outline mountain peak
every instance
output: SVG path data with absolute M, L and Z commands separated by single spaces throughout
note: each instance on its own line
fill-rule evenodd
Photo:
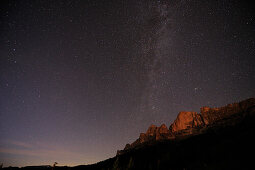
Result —
M 177 118 L 171 126 L 173 127 L 171 128 L 173 133 L 181 130 L 193 128 L 200 126 L 202 126 L 204 124 L 200 114 L 199 114 L 195 112 L 189 112 L 183 111 L 178 114 Z
M 148 135 L 153 136 L 155 133 L 158 127 L 157 126 L 152 124 L 148 129 L 146 133 L 146 135 Z

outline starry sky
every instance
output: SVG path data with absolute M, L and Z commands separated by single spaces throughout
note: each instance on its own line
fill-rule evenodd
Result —
M 205 106 L 216 107 L 243 100 L 255 96 L 255 9 L 250 0 L 217 0 L 209 1 L 187 0 L 56 0 L 22 0 L 1 0 L 0 6 L 0 162 L 6 166 L 51 165 L 56 161 L 61 165 L 74 165 L 94 163 L 115 156 L 117 149 L 123 149 L 126 143 L 131 143 L 152 124 L 159 125 L 165 123 L 168 127 L 180 111 L 199 111 L 200 107 Z

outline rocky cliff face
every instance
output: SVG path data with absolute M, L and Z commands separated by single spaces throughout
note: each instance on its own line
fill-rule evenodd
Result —
M 173 139 L 174 137 L 171 132 L 165 124 L 163 124 L 159 127 L 155 126 L 156 125 L 151 125 L 148 129 L 146 133 L 141 133 L 139 137 L 136 141 L 131 144 L 126 144 L 124 150 L 127 150 L 133 148 L 149 141 L 157 141 L 169 139 Z
M 238 103 L 229 104 L 226 106 L 218 108 L 203 107 L 200 109 L 200 113 L 192 112 L 186 112 L 184 111 L 179 113 L 175 121 L 171 124 L 169 128 L 164 124 L 159 127 L 152 125 L 149 127 L 146 133 L 141 133 L 139 137 L 136 141 L 131 144 L 127 144 L 123 151 L 117 151 L 117 154 L 121 154 L 131 149 L 133 149 L 152 142 L 164 140 L 174 140 L 177 138 L 190 136 L 200 134 L 205 132 L 206 130 L 215 128 L 216 127 L 222 127 L 234 125 L 241 121 L 247 114 L 255 114 L 255 98 L 251 98 Z
M 180 112 L 177 117 L 177 118 L 171 126 L 171 128 L 170 128 L 173 133 L 175 133 L 181 130 L 189 129 L 199 127 L 204 125 L 203 119 L 202 119 L 201 115 L 195 112 Z

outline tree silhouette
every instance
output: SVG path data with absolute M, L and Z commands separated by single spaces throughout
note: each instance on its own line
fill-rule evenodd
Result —
M 58 163 L 56 162 L 55 161 L 52 167 L 52 170 L 54 170 L 56 166 Z

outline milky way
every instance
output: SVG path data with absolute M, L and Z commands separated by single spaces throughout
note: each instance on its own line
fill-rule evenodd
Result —
M 174 32 L 173 30 L 174 24 L 171 19 L 182 2 L 174 3 L 169 2 L 165 1 L 155 1 L 150 3 L 149 6 L 151 12 L 148 18 L 144 19 L 145 23 L 145 38 L 142 39 L 143 43 L 142 49 L 142 57 L 144 61 L 146 70 L 146 74 L 144 94 L 142 95 L 141 108 L 140 113 L 145 112 L 148 119 L 154 123 L 155 119 L 152 118 L 159 112 L 161 112 L 159 104 L 162 91 L 164 94 L 164 86 L 168 86 L 167 80 L 165 78 L 164 74 L 166 74 L 166 67 L 164 63 L 170 55 L 169 52 L 171 49 L 171 39 L 173 36 Z M 144 119 L 143 113 L 140 119 Z

